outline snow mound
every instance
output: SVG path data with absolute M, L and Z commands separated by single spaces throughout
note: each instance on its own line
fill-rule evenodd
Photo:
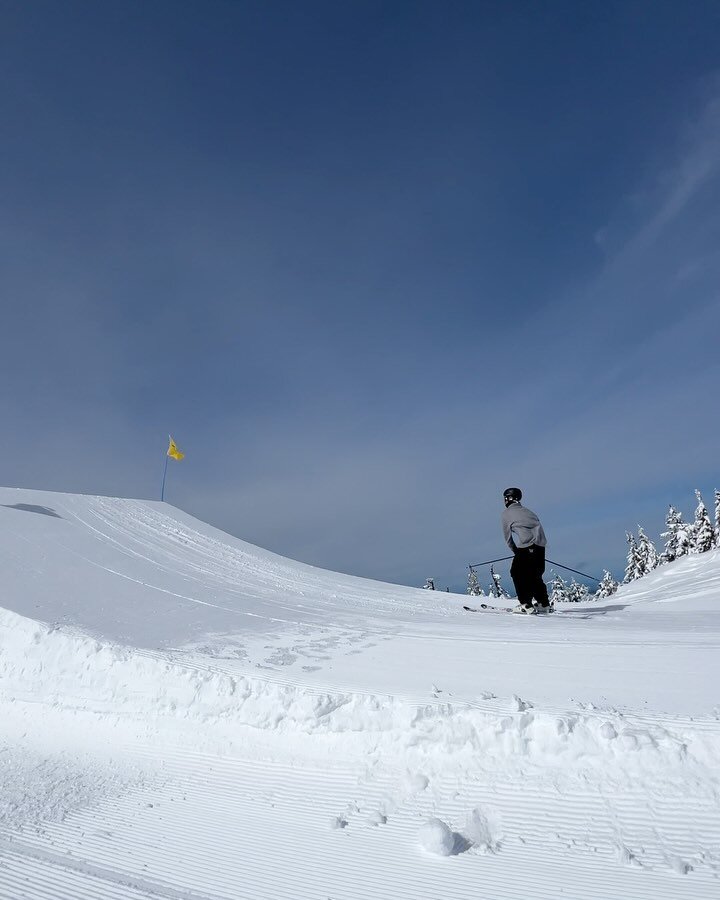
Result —
M 628 775 L 648 769 L 715 764 L 720 768 L 720 734 L 712 731 L 697 734 L 687 726 L 674 727 L 618 714 L 611 723 L 606 715 L 593 711 L 559 715 L 519 705 L 515 699 L 491 709 L 463 703 L 427 703 L 420 706 L 392 696 L 320 691 L 307 687 L 180 664 L 85 637 L 72 631 L 39 624 L 0 609 L 0 674 L 4 697 L 96 713 L 162 717 L 207 723 L 227 723 L 286 734 L 352 736 L 352 743 L 363 751 L 383 749 L 394 757 L 417 764 L 430 773 L 465 763 L 470 754 L 477 754 L 477 769 L 513 765 L 522 759 L 556 768 L 592 769 L 611 760 L 616 770 Z M 427 774 L 404 779 L 409 792 L 420 792 L 427 786 Z

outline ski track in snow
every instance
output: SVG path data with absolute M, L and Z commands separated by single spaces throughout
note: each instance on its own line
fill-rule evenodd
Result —
M 716 898 L 720 889 L 720 627 L 713 612 L 720 596 L 720 553 L 712 553 L 663 568 L 603 603 L 583 606 L 582 614 L 530 619 L 462 611 L 467 598 L 389 585 L 320 570 L 251 546 L 160 503 L 0 489 L 0 899 L 169 898 L 176 900 L 411 898 Z

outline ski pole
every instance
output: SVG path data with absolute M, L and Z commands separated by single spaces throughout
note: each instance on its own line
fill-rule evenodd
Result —
M 581 576 L 600 583 L 600 580 L 595 577 L 555 562 L 551 560 L 547 559 L 546 562 L 550 564 L 564 569 L 572 572 Z
M 471 564 L 467 567 L 471 570 L 475 568 L 493 564 L 497 562 L 509 560 L 515 558 L 512 556 L 506 556 L 508 557 L 499 558 L 476 564 Z
M 550 564 L 569 571 L 594 581 L 600 584 L 600 580 L 595 577 L 558 563 L 548 559 L 545 561 Z M 471 564 L 467 567 L 471 570 L 498 562 L 515 558 L 512 556 L 508 556 L 506 557 L 500 558 L 476 564 Z

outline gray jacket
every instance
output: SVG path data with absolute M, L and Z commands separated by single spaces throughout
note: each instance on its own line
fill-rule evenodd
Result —
M 527 548 L 533 545 L 545 547 L 547 543 L 545 533 L 537 515 L 516 501 L 504 510 L 502 517 L 503 534 L 508 545 L 512 550 Z

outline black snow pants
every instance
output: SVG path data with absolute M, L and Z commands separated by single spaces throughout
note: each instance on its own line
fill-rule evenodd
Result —
M 539 606 L 547 606 L 549 602 L 547 588 L 543 580 L 543 576 L 545 569 L 545 548 L 534 545 L 528 548 L 518 548 L 515 552 L 510 572 L 521 605 L 530 606 L 534 597 Z

